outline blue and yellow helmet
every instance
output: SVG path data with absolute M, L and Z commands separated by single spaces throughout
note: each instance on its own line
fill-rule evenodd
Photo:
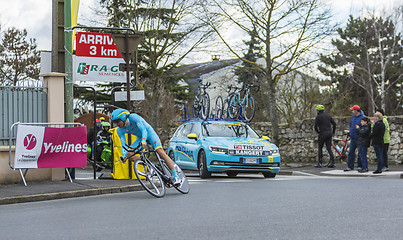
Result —
M 118 121 L 116 120 L 126 121 L 127 118 L 130 113 L 130 112 L 124 109 L 116 109 L 112 112 L 111 116 L 111 120 L 114 122 Z

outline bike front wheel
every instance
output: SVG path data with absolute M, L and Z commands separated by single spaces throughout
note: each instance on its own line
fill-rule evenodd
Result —
M 201 104 L 200 117 L 205 120 L 209 117 L 210 109 L 210 98 L 208 94 L 204 94 L 201 99 Z
M 249 95 L 248 98 L 242 107 L 242 114 L 245 120 L 247 121 L 251 121 L 253 118 L 255 114 L 255 101 L 252 95 Z
M 134 162 L 134 171 L 137 178 L 140 183 L 147 192 L 154 196 L 159 198 L 164 196 L 165 192 L 165 186 L 163 181 L 161 177 L 155 168 L 155 167 L 141 159 L 139 159 Z
M 223 115 L 223 100 L 221 96 L 218 96 L 216 100 L 215 108 L 216 112 L 216 118 L 221 119 Z

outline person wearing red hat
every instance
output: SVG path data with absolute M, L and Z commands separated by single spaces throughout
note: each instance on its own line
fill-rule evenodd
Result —
M 343 171 L 350 171 L 354 169 L 354 165 L 355 159 L 356 154 L 355 154 L 358 144 L 358 135 L 356 130 L 356 126 L 360 126 L 361 124 L 361 120 L 364 116 L 365 117 L 364 113 L 360 108 L 358 105 L 353 105 L 350 109 L 352 112 L 352 117 L 350 121 L 349 130 L 349 135 L 351 139 L 350 143 L 349 154 L 348 152 L 347 168 Z M 357 166 L 358 170 L 362 169 L 362 164 L 359 154 L 357 157 Z

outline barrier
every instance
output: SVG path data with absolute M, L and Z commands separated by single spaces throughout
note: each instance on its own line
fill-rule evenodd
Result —
M 79 123 L 24 123 L 16 122 L 10 127 L 9 142 L 9 165 L 11 169 L 18 170 L 25 186 L 27 186 L 25 177 L 29 169 L 38 168 L 65 168 L 69 181 L 73 182 L 68 168 L 79 167 L 86 167 L 86 153 L 87 149 L 86 136 L 86 130 L 83 124 Z M 11 155 L 12 139 L 15 130 L 16 134 L 16 145 L 14 162 L 12 163 Z M 77 127 L 73 129 L 66 130 L 67 127 Z M 54 156 L 58 156 L 58 161 L 54 161 Z M 23 174 L 22 169 L 26 169 Z

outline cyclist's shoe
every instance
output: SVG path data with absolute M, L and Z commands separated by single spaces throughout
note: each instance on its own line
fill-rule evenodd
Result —
M 172 179 L 172 184 L 175 186 L 179 186 L 181 183 L 181 179 L 178 177 L 176 177 Z
M 321 168 L 322 167 L 322 163 L 318 162 L 320 163 L 315 164 L 314 167 L 317 168 Z
M 335 164 L 330 164 L 329 163 L 328 168 L 335 168 L 336 167 Z

